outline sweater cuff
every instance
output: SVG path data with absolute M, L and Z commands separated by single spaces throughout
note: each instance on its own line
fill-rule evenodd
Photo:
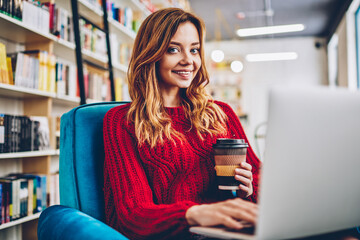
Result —
M 180 226 L 184 228 L 189 229 L 190 227 L 189 223 L 187 222 L 186 215 L 187 210 L 191 207 L 196 205 L 200 205 L 197 203 L 188 201 L 184 203 L 185 207 L 184 205 L 184 212 L 183 210 L 182 215 L 180 219 Z

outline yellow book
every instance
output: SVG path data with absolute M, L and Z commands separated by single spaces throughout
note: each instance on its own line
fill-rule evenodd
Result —
M 7 66 L 6 53 L 6 48 L 4 44 L 0 43 L 0 83 L 4 83 L 8 84 L 9 82 L 8 70 Z
M 122 91 L 122 82 L 123 82 L 122 78 L 118 77 L 116 77 L 114 82 L 115 88 L 115 101 L 121 101 L 123 100 Z
M 12 85 L 14 85 L 14 81 L 13 72 L 12 66 L 11 57 L 7 57 L 6 60 L 7 61 L 8 75 L 9 76 L 8 79 L 8 83 Z
M 39 90 L 43 91 L 47 91 L 48 75 L 48 63 L 49 57 L 47 52 L 45 51 L 41 51 L 39 57 L 40 62 L 39 73 Z
M 48 58 L 47 67 L 48 71 L 47 82 L 47 91 L 50 92 L 55 93 L 56 91 L 56 73 L 55 69 L 56 65 L 56 59 L 55 55 L 51 54 L 49 54 Z

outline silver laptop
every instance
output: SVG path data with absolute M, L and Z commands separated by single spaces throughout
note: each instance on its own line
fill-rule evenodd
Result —
M 275 87 L 269 93 L 269 112 L 264 160 L 261 179 L 259 206 L 259 218 L 254 233 L 246 232 L 229 231 L 225 228 L 203 227 L 191 227 L 190 231 L 198 234 L 225 239 L 285 239 L 311 236 L 351 228 L 360 225 L 360 92 L 353 92 L 343 89 L 331 89 L 324 87 L 300 88 Z

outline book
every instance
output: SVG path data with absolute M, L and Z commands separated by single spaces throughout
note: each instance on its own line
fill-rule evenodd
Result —
M 49 11 L 48 7 L 44 5 L 40 5 L 38 2 L 24 1 L 23 0 L 23 5 L 22 18 L 23 22 L 28 26 L 36 29 L 37 31 L 45 33 L 49 33 L 50 17 Z
M 42 211 L 42 201 L 41 203 L 42 197 L 42 190 L 41 181 L 42 175 L 23 173 L 13 173 L 8 175 L 8 177 L 11 177 L 21 179 L 26 179 L 28 182 L 27 189 L 28 187 L 28 200 L 27 205 L 28 215 Z
M 20 217 L 24 217 L 28 215 L 28 200 L 29 196 L 28 185 L 28 180 L 26 179 L 21 179 L 21 178 L 19 179 L 20 183 L 20 192 L 19 196 L 20 206 Z
M 49 126 L 49 122 L 48 117 L 42 116 L 31 116 L 29 117 L 32 122 L 32 137 L 31 135 L 32 141 L 32 151 L 37 150 L 45 150 L 50 149 L 50 141 Z
M 4 153 L 5 151 L 5 117 L 4 119 L 5 115 L 6 114 L 0 114 L 0 153 Z
M 34 179 L 28 179 L 28 199 L 27 214 L 28 216 L 32 214 L 34 210 L 33 202 L 34 190 Z
M 46 91 L 54 93 L 56 92 L 56 68 L 55 70 L 56 64 L 56 59 L 55 55 L 51 54 L 49 54 L 48 59 L 47 66 L 48 74 L 47 76 Z
M 6 204 L 7 206 L 5 212 L 6 217 L 5 218 L 5 222 L 10 222 L 14 217 L 14 204 L 13 206 L 14 200 L 14 190 L 15 188 L 11 179 L 4 178 L 0 178 L 0 182 L 4 185 L 6 186 Z
M 122 78 L 118 77 L 117 78 L 116 77 L 114 81 L 115 91 L 115 100 L 118 101 L 122 101 L 123 97 L 122 96 L 122 85 L 123 81 Z
M 2 43 L 0 43 L 0 83 L 4 83 L 7 84 L 9 83 L 9 79 L 7 63 L 6 56 L 6 48 L 4 44 Z
M 7 63 L 8 73 L 9 79 L 8 84 L 13 85 L 14 85 L 13 72 L 11 61 L 11 58 L 9 57 L 6 58 Z
M 11 188 L 10 181 L 6 180 L 0 179 L 0 183 L 2 184 L 2 200 L 1 219 L 2 219 L 1 221 L 2 223 L 6 223 L 10 221 L 10 194 Z

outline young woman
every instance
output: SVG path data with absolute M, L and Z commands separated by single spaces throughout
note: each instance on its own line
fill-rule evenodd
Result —
M 214 158 L 212 154 L 212 146 L 218 138 L 239 138 L 247 140 L 239 119 L 227 104 L 212 100 L 205 90 L 209 78 L 204 62 L 204 23 L 192 14 L 176 8 L 170 8 L 155 12 L 145 19 L 140 28 L 135 41 L 128 74 L 129 90 L 132 102 L 112 109 L 106 115 L 104 121 L 104 137 L 105 151 L 104 180 L 105 211 L 108 224 L 131 239 L 185 239 L 191 236 L 187 229 L 193 225 L 209 226 L 222 224 L 230 228 L 239 229 L 243 226 L 238 220 L 255 223 L 258 211 L 256 203 L 260 162 L 250 147 L 248 148 L 247 161 L 237 169 L 235 178 L 239 181 L 240 189 L 236 198 L 229 199 L 224 192 L 218 189 L 215 181 Z

